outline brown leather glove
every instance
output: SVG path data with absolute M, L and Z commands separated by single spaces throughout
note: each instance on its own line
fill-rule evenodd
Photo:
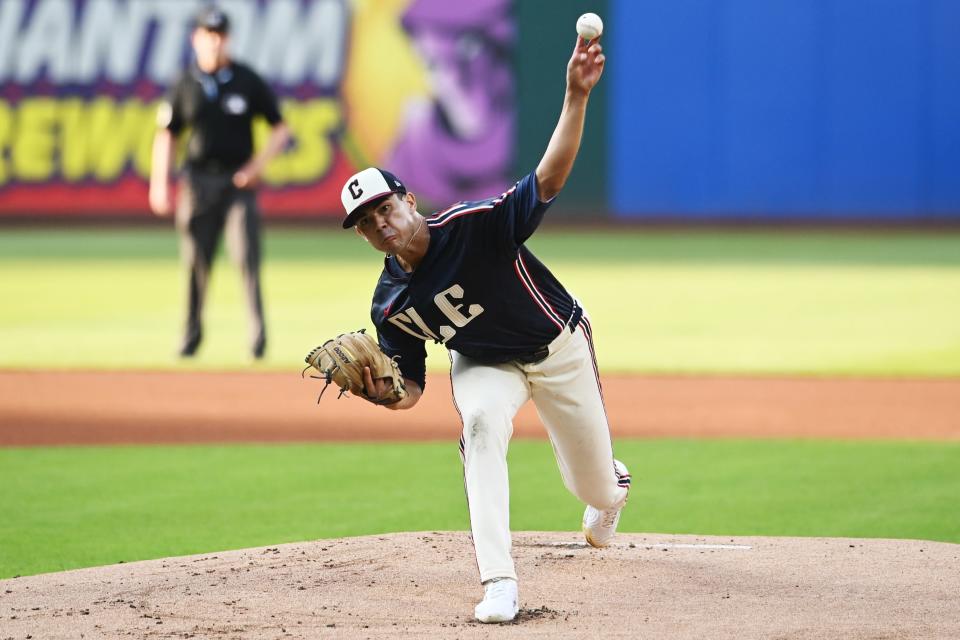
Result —
M 375 339 L 368 335 L 362 330 L 342 334 L 311 350 L 304 361 L 319 372 L 328 385 L 332 382 L 341 389 L 340 396 L 348 392 L 361 397 L 375 404 L 386 405 L 398 402 L 406 397 L 407 393 L 402 375 L 396 361 L 382 352 Z M 382 378 L 392 380 L 392 386 L 384 397 L 376 398 L 367 395 L 364 379 L 364 367 L 370 367 L 371 377 L 375 380 Z

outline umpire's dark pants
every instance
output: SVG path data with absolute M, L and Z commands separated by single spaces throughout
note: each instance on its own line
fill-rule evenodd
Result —
M 261 258 L 260 217 L 254 191 L 236 188 L 232 182 L 232 171 L 206 171 L 188 168 L 180 184 L 176 217 L 176 225 L 180 235 L 181 255 L 186 268 L 188 283 L 188 305 L 184 339 L 182 350 L 189 355 L 199 343 L 202 336 L 202 313 L 211 267 L 220 237 L 226 228 L 229 255 L 241 270 L 247 296 L 251 333 L 251 350 L 256 357 L 262 355 L 266 342 L 265 328 L 259 271 Z

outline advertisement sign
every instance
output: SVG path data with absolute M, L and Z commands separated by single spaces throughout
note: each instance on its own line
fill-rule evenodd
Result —
M 491 196 L 509 186 L 515 153 L 515 84 L 512 61 L 515 27 L 509 0 L 475 0 L 467 4 L 436 0 L 225 0 L 217 4 L 230 16 L 230 52 L 265 78 L 277 95 L 293 137 L 289 146 L 265 171 L 260 201 L 267 215 L 340 215 L 339 192 L 345 178 L 363 166 L 381 165 L 399 175 L 426 205 Z M 152 144 L 161 98 L 192 61 L 189 38 L 197 10 L 206 3 L 181 0 L 6 0 L 0 3 L 0 215 L 146 215 Z M 254 130 L 261 143 L 269 130 L 263 121 Z

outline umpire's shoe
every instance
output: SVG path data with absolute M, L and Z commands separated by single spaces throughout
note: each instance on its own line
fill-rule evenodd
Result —
M 485 598 L 475 608 L 475 618 L 482 623 L 499 623 L 512 621 L 519 611 L 518 602 L 518 590 L 517 581 L 511 578 L 498 578 L 485 582 Z
M 588 505 L 583 516 L 582 527 L 586 540 L 591 546 L 599 548 L 608 546 L 614 537 L 621 513 L 626 501 L 625 499 L 619 506 L 605 510 L 600 510 Z M 614 465 L 618 485 L 625 488 L 629 491 L 631 479 L 629 472 L 622 462 L 615 460 Z
M 255 341 L 252 347 L 251 352 L 252 357 L 256 360 L 260 360 L 264 357 L 266 348 L 266 337 L 262 337 Z
M 188 334 L 185 338 L 180 348 L 178 353 L 180 357 L 187 358 L 194 356 L 199 346 L 202 339 L 202 335 L 199 331 L 192 334 Z

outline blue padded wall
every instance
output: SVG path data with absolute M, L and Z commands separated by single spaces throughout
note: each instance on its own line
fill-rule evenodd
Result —
M 622 217 L 735 218 L 960 218 L 960 0 L 712 0 L 613 0 L 605 45 L 609 55 L 608 186 L 612 211 Z

